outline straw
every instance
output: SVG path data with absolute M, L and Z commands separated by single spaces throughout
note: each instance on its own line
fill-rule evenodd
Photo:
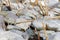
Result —
M 26 23 L 31 22 L 35 20 L 27 20 L 29 21 L 25 21 L 17 23 L 15 24 Z
M 32 5 L 34 9 L 34 3 L 31 2 L 31 0 L 30 1 L 30 2 Z
M 38 0 L 35 0 L 35 4 L 37 5 L 38 4 Z
M 16 0 L 17 5 L 18 3 L 20 1 Z
M 8 3 L 11 8 L 10 4 L 10 0 L 8 0 Z
M 38 40 L 40 40 L 40 31 L 38 31 Z
M 39 6 L 43 14 L 44 14 L 44 9 L 41 3 L 41 0 L 40 2 L 40 6 Z
M 35 28 L 34 32 L 36 32 L 38 30 Z
M 16 16 L 18 13 L 21 9 L 19 8 L 17 11 Z M 16 0 L 17 5 L 20 6 L 18 4 L 19 2 L 20 1 Z
M 0 6 L 0 13 L 1 11 L 1 7 L 3 6 L 1 1 Z
M 38 31 L 38 40 L 40 40 L 40 31 Z M 38 30 L 35 28 L 34 32 L 36 32 Z
M 6 3 L 8 6 L 8 2 L 5 0 L 4 0 Z M 2 2 L 3 2 L 3 1 L 2 0 Z
M 43 24 L 45 23 L 42 22 L 43 27 L 45 36 L 46 38 L 46 40 L 48 40 L 48 36 L 47 35 L 45 26 L 47 26 Z
M 46 16 L 48 16 L 48 7 L 46 5 L 47 0 L 44 0 L 45 8 Z
M 60 0 L 59 1 L 60 3 Z
M 60 19 L 60 16 L 56 16 L 52 18 L 49 19 Z

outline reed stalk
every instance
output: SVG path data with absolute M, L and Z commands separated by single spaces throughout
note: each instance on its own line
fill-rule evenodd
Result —
M 38 31 L 38 40 L 40 40 L 40 31 Z
M 43 27 L 45 36 L 46 38 L 46 40 L 48 40 L 48 36 L 46 32 L 46 25 L 42 22 Z
M 47 17 L 48 15 L 48 8 L 46 4 L 47 0 L 44 0 L 45 7 L 45 11 L 47 13 L 45 13 Z
M 27 20 L 29 21 L 25 21 L 17 23 L 15 24 L 26 23 L 31 22 L 35 20 Z
M 8 0 L 8 3 L 11 8 L 10 1 L 11 0 Z
M 35 4 L 37 5 L 38 4 L 38 0 L 35 0 Z

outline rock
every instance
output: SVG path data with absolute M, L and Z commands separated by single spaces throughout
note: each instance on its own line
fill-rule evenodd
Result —
M 27 40 L 38 40 L 38 35 L 34 34 L 36 35 L 34 35 Z M 40 40 L 44 40 L 42 39 L 44 38 L 40 37 L 39 36 Z
M 17 3 L 11 3 L 11 5 L 12 9 L 16 9 L 15 10 L 19 9 L 23 9 L 24 7 L 24 5 L 20 3 L 16 4 Z
M 5 11 L 1 11 L 0 14 L 0 15 L 7 16 L 9 14 Z
M 55 29 L 56 30 L 59 26 L 59 20 L 47 20 L 46 23 L 47 24 L 49 29 Z
M 22 9 L 21 11 L 16 14 L 19 16 L 23 15 L 31 17 L 34 19 L 35 19 L 41 16 L 40 15 L 37 11 L 33 10 L 35 9 L 28 10 L 30 9 Z M 23 13 L 23 11 L 24 11 L 24 12 Z M 39 16 L 38 17 L 38 15 L 39 15 Z
M 23 32 L 18 30 L 8 30 L 14 33 L 16 33 L 20 35 L 26 40 L 28 40 L 29 36 L 27 32 Z
M 4 31 L 6 32 L 0 32 L 0 39 L 3 40 L 25 40 L 22 36 L 15 33 L 8 31 Z
M 58 13 L 51 11 L 49 11 L 48 14 L 50 17 L 55 17 L 57 15 L 55 14 L 59 14 Z
M 56 33 L 53 31 L 46 30 L 48 31 L 46 31 L 48 38 L 48 40 L 53 40 L 55 36 Z M 40 36 L 44 38 L 42 39 L 46 39 L 44 32 L 44 30 L 41 30 L 40 32 Z
M 60 13 L 60 9 L 58 8 L 53 8 L 55 9 L 51 9 L 57 12 L 58 13 Z
M 0 17 L 0 30 L 5 30 L 6 27 L 4 22 L 4 18 L 1 14 Z
M 50 0 L 49 1 L 48 3 L 47 1 L 47 5 L 50 7 L 56 4 L 57 2 L 58 4 L 58 0 L 52 0 L 54 1 Z
M 20 18 L 16 20 L 16 26 L 20 27 L 20 28 L 25 30 L 29 28 L 31 24 L 31 21 L 21 18 Z
M 30 28 L 26 30 L 26 32 L 29 36 L 30 38 L 33 34 L 34 36 L 34 31 Z
M 9 30 L 14 30 L 12 29 L 21 30 L 21 28 L 16 26 L 10 25 L 8 25 L 7 28 Z
M 11 11 L 12 10 L 10 6 L 6 6 L 6 4 L 4 4 L 1 8 L 2 11 Z
M 54 40 L 59 40 L 60 38 L 60 32 L 57 32 L 55 35 Z
M 18 17 L 14 14 L 10 12 L 9 12 L 5 19 L 6 22 L 8 23 L 15 24 L 15 22 Z
M 34 25 L 32 26 L 40 30 L 43 29 L 43 23 L 42 25 L 43 21 L 42 19 L 37 19 L 39 20 L 34 20 L 32 24 Z M 45 24 L 44 23 L 44 25 L 45 25 Z

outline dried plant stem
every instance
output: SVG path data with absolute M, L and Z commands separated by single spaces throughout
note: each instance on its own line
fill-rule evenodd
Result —
M 44 9 L 40 1 L 40 6 L 39 6 L 41 11 L 42 11 L 43 16 L 45 13 L 44 14 Z
M 10 4 L 10 0 L 8 0 L 8 3 L 11 8 Z
M 8 2 L 5 0 L 3 0 L 7 3 L 5 4 L 8 5 Z M 2 2 L 3 2 L 3 1 L 2 0 Z
M 16 0 L 17 5 L 19 2 L 20 1 Z
M 20 7 L 17 11 L 16 15 L 18 15 L 18 12 L 21 10 Z M 16 2 L 18 6 L 19 8 L 19 5 L 18 5 L 19 1 L 17 0 L 16 1 Z
M 34 21 L 35 20 L 30 20 L 26 21 L 17 23 L 15 24 L 26 23 Z
M 42 5 L 40 1 L 40 5 L 41 11 L 43 7 L 42 6 Z
M 18 16 L 19 11 L 21 11 L 21 9 L 18 9 L 16 15 Z
M 0 13 L 2 11 L 1 8 L 3 5 L 2 6 L 3 3 L 1 1 L 0 8 Z
M 34 32 L 36 32 L 38 30 L 35 28 Z
M 40 40 L 40 31 L 38 31 L 38 40 Z
M 60 3 L 60 0 L 59 1 Z
M 33 8 L 34 8 L 35 4 L 33 3 L 31 3 Z
M 44 0 L 45 8 L 46 16 L 48 16 L 48 8 L 46 4 L 47 0 Z
M 16 2 L 19 8 L 19 0 L 16 0 Z
M 46 38 L 46 40 L 48 40 L 48 36 L 47 35 L 45 26 L 47 26 L 43 24 L 45 23 L 42 22 L 43 27 L 45 36 Z
M 46 0 L 44 2 L 45 6 L 43 7 L 40 1 L 40 8 L 43 14 L 44 15 L 48 16 L 48 7 L 46 5 Z
M 38 0 L 35 0 L 35 4 L 37 5 L 38 4 Z
M 60 19 L 60 16 L 56 16 L 52 18 L 47 19 L 49 20 L 56 19 Z

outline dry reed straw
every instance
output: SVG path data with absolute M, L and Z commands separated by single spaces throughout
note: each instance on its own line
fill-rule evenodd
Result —
M 35 4 L 37 5 L 38 4 L 38 0 L 35 0 Z
M 40 31 L 38 31 L 38 40 L 40 40 Z
M 10 0 L 8 0 L 8 3 L 11 8 L 10 4 Z
M 46 38 L 46 40 L 48 40 L 48 36 L 46 32 L 46 28 L 45 27 L 46 25 L 42 22 L 43 27 L 45 36 Z
M 45 8 L 46 16 L 48 16 L 48 8 L 46 4 L 46 2 L 49 0 L 44 0 Z
M 26 23 L 31 22 L 35 20 L 27 20 L 29 21 L 25 21 L 17 23 L 15 24 Z

